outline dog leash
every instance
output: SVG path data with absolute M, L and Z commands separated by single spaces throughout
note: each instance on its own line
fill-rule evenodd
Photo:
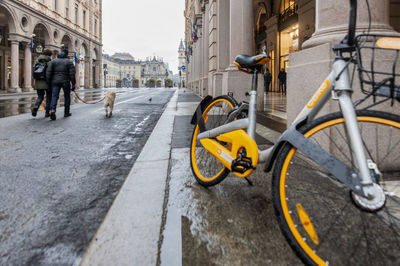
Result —
M 101 99 L 99 101 L 93 102 L 87 102 L 79 97 L 79 96 L 75 91 L 75 90 L 73 91 L 76 97 L 81 101 L 86 104 L 96 104 L 104 100 L 105 98 L 105 96 Z

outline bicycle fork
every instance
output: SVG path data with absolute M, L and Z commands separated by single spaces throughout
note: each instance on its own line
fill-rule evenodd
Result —
M 334 92 L 338 94 L 339 105 L 345 121 L 345 127 L 350 144 L 351 152 L 352 150 L 352 159 L 359 171 L 359 176 L 362 189 L 367 197 L 362 197 L 354 193 L 353 194 L 353 199 L 355 200 L 356 204 L 363 208 L 370 210 L 376 210 L 382 208 L 385 202 L 385 195 L 381 187 L 377 184 L 373 182 L 370 173 L 367 162 L 366 155 L 363 148 L 363 143 L 358 125 L 355 109 L 351 99 L 352 90 L 350 86 L 349 71 L 343 71 L 336 82 Z M 334 68 L 338 74 L 337 70 L 341 70 L 346 66 L 344 60 L 339 60 L 334 63 Z

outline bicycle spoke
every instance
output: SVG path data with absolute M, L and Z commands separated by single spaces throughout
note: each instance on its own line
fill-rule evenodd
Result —
M 359 124 L 361 139 L 366 156 L 378 165 L 383 177 L 380 183 L 386 194 L 386 206 L 375 212 L 367 212 L 354 202 L 348 188 L 325 170 L 323 165 L 317 164 L 299 150 L 295 150 L 295 154 L 288 158 L 291 146 L 286 147 L 284 159 L 277 168 L 281 170 L 286 169 L 286 173 L 274 174 L 274 178 L 286 178 L 284 183 L 287 206 L 290 215 L 295 223 L 297 232 L 304 241 L 294 246 L 310 258 L 314 254 L 333 265 L 397 265 L 400 261 L 400 207 L 399 187 L 400 183 L 400 159 L 399 146 L 400 126 L 393 127 L 389 119 L 378 121 L 367 118 L 373 111 L 359 111 L 367 114 Z M 309 138 L 315 143 L 333 154 L 344 163 L 354 168 L 353 156 L 343 121 L 337 122 L 336 117 L 327 116 L 325 120 L 321 119 L 315 123 L 315 128 L 307 124 L 307 130 L 312 130 L 319 126 Z M 287 168 L 282 168 L 284 160 L 291 160 Z M 310 251 L 303 250 L 303 245 L 307 245 Z M 324 128 L 323 122 L 327 124 Z

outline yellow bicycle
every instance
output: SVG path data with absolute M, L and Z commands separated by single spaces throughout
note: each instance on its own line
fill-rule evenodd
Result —
M 272 196 L 278 223 L 289 244 L 305 264 L 313 265 L 400 265 L 400 116 L 385 112 L 368 109 L 384 101 L 400 101 L 399 72 L 396 68 L 399 62 L 400 38 L 396 36 L 362 34 L 355 37 L 357 0 L 351 0 L 350 19 L 348 36 L 333 48 L 336 57 L 330 73 L 291 125 L 271 148 L 260 151 L 255 141 L 257 75 L 269 58 L 264 54 L 253 56 L 238 55 L 234 62 L 240 69 L 253 75 L 252 87 L 249 102 L 237 103 L 231 96 L 205 97 L 193 116 L 191 123 L 195 125 L 191 141 L 190 154 L 191 169 L 195 178 L 202 186 L 212 186 L 218 184 L 231 172 L 241 178 L 247 178 L 261 161 L 266 163 L 265 171 L 270 171 L 275 163 L 272 182 Z M 361 110 L 356 110 L 357 105 L 351 101 L 352 89 L 348 65 L 353 63 L 357 64 L 362 91 L 366 95 L 362 102 L 371 97 L 375 100 L 373 105 Z M 330 98 L 338 102 L 341 111 L 314 119 Z M 390 58 L 390 64 L 386 71 L 380 69 L 375 58 L 384 53 L 386 58 Z

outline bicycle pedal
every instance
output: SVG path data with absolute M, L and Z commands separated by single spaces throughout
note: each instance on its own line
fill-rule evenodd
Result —
M 252 159 L 249 157 L 241 156 L 240 153 L 237 159 L 233 160 L 231 166 L 232 172 L 237 172 L 242 174 L 251 169 L 255 170 L 257 168 L 252 165 Z

